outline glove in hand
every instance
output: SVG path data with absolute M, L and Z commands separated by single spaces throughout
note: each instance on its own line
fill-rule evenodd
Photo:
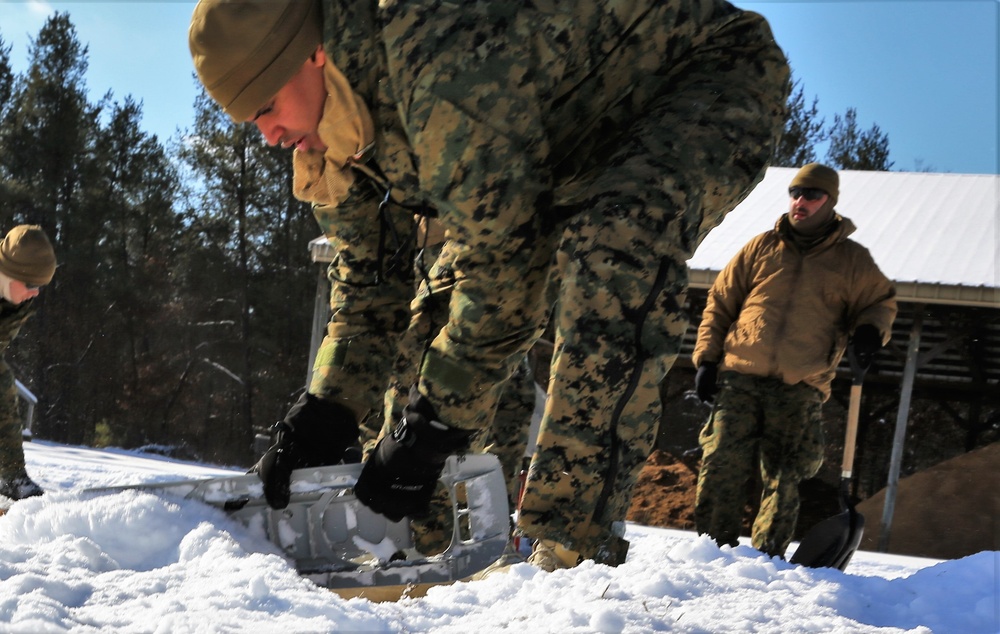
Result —
M 718 371 L 716 362 L 704 362 L 698 367 L 695 379 L 695 387 L 698 398 L 705 403 L 711 403 L 714 399 L 715 394 L 718 392 L 717 379 Z
M 875 356 L 882 346 L 882 336 L 876 327 L 870 324 L 862 324 L 856 328 L 850 340 L 848 350 L 849 358 L 862 372 L 869 368 Z
M 354 489 L 356 497 L 365 505 L 395 523 L 407 516 L 418 516 L 426 513 L 448 455 L 467 451 L 474 431 L 449 428 L 436 421 L 437 416 L 433 407 L 414 385 L 410 390 L 409 403 L 405 408 L 403 418 L 390 434 L 383 437 L 364 466 Z
M 358 442 L 359 430 L 353 411 L 340 404 L 305 393 L 290 409 L 283 420 L 274 425 L 275 441 L 249 472 L 258 474 L 262 482 L 266 501 L 271 508 L 280 509 L 287 507 L 290 499 L 290 477 L 293 470 L 302 468 L 337 464 L 341 462 L 347 449 Z

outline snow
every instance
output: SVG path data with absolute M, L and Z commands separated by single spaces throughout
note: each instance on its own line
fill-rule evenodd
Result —
M 746 545 L 718 548 L 711 540 L 686 532 L 628 524 L 629 559 L 617 569 L 586 562 L 575 569 L 546 573 L 524 563 L 484 580 L 431 588 L 426 597 L 379 604 L 362 599 L 346 600 L 299 577 L 286 559 L 258 532 L 201 503 L 140 492 L 87 492 L 90 488 L 231 474 L 233 470 L 120 451 L 87 449 L 37 441 L 24 444 L 29 472 L 47 491 L 46 495 L 14 503 L 0 521 L 0 632 L 60 632 L 279 632 L 283 634 L 340 631 L 391 632 L 673 632 L 696 633 L 757 632 L 897 632 L 985 634 L 1000 633 L 1000 551 L 982 552 L 960 560 L 942 561 L 859 552 L 845 571 L 804 569 L 764 556 Z

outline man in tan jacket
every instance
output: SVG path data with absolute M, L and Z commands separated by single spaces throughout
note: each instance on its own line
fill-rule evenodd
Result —
M 798 484 L 816 473 L 823 462 L 822 403 L 829 398 L 835 372 L 848 344 L 865 367 L 889 337 L 897 309 L 893 284 L 882 274 L 866 248 L 848 238 L 856 226 L 834 210 L 839 192 L 838 172 L 816 162 L 802 167 L 791 182 L 789 211 L 778 220 L 774 229 L 754 237 L 729 262 L 710 289 L 693 356 L 697 394 L 704 402 L 714 401 L 713 413 L 699 436 L 704 455 L 698 481 L 695 516 L 697 532 L 710 535 L 721 545 L 736 545 L 741 527 L 747 481 L 757 454 L 763 486 L 760 508 L 752 529 L 752 546 L 771 556 L 783 556 L 793 534 L 799 510 Z

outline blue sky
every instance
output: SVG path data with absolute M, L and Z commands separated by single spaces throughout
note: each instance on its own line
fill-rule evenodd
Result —
M 893 169 L 972 173 L 999 173 L 998 140 L 998 71 L 1000 16 L 997 0 L 867 0 L 863 1 L 737 0 L 736 4 L 766 16 L 809 100 L 817 96 L 820 113 L 828 123 L 851 107 L 856 108 L 859 122 L 865 130 L 876 123 L 889 138 Z M 17 72 L 26 69 L 28 40 L 36 36 L 47 15 L 54 11 L 69 12 L 81 42 L 89 47 L 88 87 L 94 100 L 110 89 L 118 100 L 129 94 L 143 103 L 144 128 L 164 139 L 191 125 L 195 89 L 185 35 L 194 1 L 41 2 L 0 0 L 0 36 L 11 49 L 11 60 Z

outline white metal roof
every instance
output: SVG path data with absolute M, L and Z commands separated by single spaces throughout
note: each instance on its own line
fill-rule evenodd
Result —
M 851 238 L 869 248 L 880 269 L 895 282 L 900 300 L 1000 307 L 1000 175 L 892 172 L 841 170 L 840 175 L 840 197 L 836 210 L 853 221 L 858 228 Z M 693 286 L 707 287 L 733 255 L 752 237 L 773 227 L 779 216 L 788 210 L 787 186 L 798 169 L 772 167 L 758 186 L 705 239 L 689 262 Z

